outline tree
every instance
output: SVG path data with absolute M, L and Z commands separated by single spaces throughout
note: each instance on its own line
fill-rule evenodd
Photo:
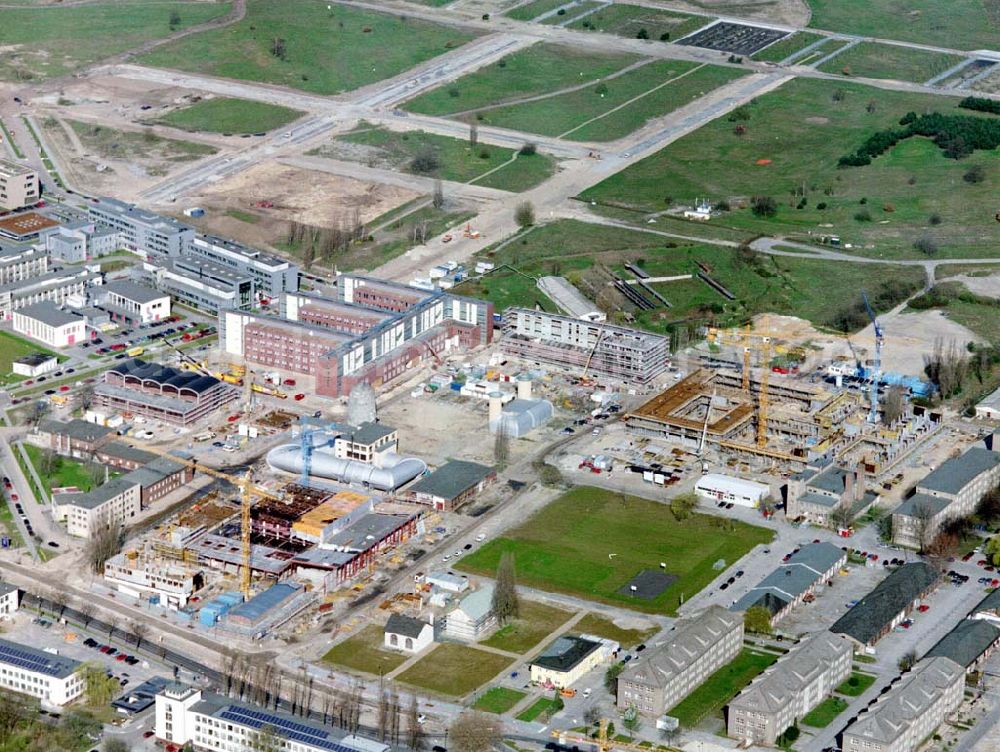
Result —
M 987 543 L 984 549 L 992 565 L 996 566 L 996 565 L 1000 564 L 1000 536 L 993 536 Z
M 249 740 L 249 747 L 252 752 L 278 752 L 284 748 L 284 739 L 279 735 L 274 727 L 268 724 L 264 724 L 253 734 Z
M 474 711 L 465 711 L 452 723 L 448 736 L 451 748 L 456 752 L 491 752 L 495 745 L 499 743 L 501 736 L 501 726 L 498 716 Z
M 124 740 L 116 738 L 112 738 L 108 739 L 105 739 L 101 748 L 102 752 L 130 752 L 130 748 Z
M 851 499 L 846 502 L 835 507 L 830 514 L 830 521 L 839 529 L 845 529 L 850 527 L 854 520 L 854 512 Z
M 171 31 L 175 30 L 179 27 L 181 23 L 181 19 L 180 15 L 178 11 L 175 10 L 170 12 L 169 19 L 169 27 Z
M 107 481 L 108 474 L 105 466 L 97 463 L 91 463 L 86 466 L 86 473 L 88 478 L 93 486 L 96 487 L 101 485 Z
M 755 217 L 768 218 L 776 216 L 778 208 L 774 198 L 770 196 L 755 196 L 751 198 L 751 210 Z
M 620 662 L 616 662 L 611 664 L 605 672 L 604 681 L 604 685 L 607 691 L 613 696 L 617 696 L 618 680 L 620 675 L 624 669 L 624 665 Z
M 697 508 L 698 502 L 698 496 L 693 492 L 686 492 L 673 498 L 670 503 L 670 509 L 672 514 L 676 520 L 682 521 L 688 518 L 693 510 Z
M 928 235 L 924 235 L 914 241 L 913 248 L 918 252 L 928 256 L 933 256 L 937 254 L 939 250 L 939 247 L 936 241 Z
M 51 405 L 48 400 L 35 400 L 28 410 L 28 421 L 33 427 L 37 427 L 38 425 L 51 410 Z
M 410 162 L 410 168 L 413 172 L 423 174 L 433 173 L 441 167 L 440 159 L 435 152 L 428 150 L 424 150 L 417 154 Z
M 478 144 L 478 124 L 475 120 L 469 123 L 469 134 L 468 139 L 470 147 L 475 148 Z
M 502 421 L 497 427 L 495 435 L 493 452 L 494 458 L 494 463 L 498 471 L 502 472 L 507 468 L 510 458 L 510 442 L 508 432 Z
M 112 676 L 108 676 L 105 668 L 99 664 L 87 664 L 84 671 L 85 692 L 88 704 L 95 707 L 103 707 L 110 702 L 121 688 L 117 680 Z
M 758 634 L 772 634 L 773 630 L 771 621 L 772 615 L 768 609 L 762 606 L 752 606 L 744 613 L 744 621 L 745 631 Z
M 968 183 L 973 184 L 977 184 L 983 182 L 986 176 L 985 170 L 982 165 L 972 165 L 963 175 L 963 180 Z
M 525 142 L 519 150 L 519 154 L 522 156 L 534 156 L 537 152 L 537 145 L 532 142 Z
M 95 605 L 89 601 L 84 601 L 77 609 L 77 611 L 83 619 L 85 628 L 89 626 L 95 615 L 96 611 Z
M 443 186 L 441 180 L 435 180 L 433 188 L 432 201 L 432 205 L 434 208 L 439 210 L 443 208 L 445 202 L 444 199 Z
M 284 38 L 274 37 L 271 42 L 270 51 L 273 56 L 285 62 L 287 54 L 286 41 Z
M 133 620 L 129 622 L 128 629 L 135 637 L 137 650 L 140 648 L 144 639 L 149 634 L 149 626 L 145 622 L 137 620 Z
M 903 672 L 910 670 L 916 662 L 918 657 L 916 651 L 911 649 L 901 656 L 897 664 L 900 671 Z
M 57 618 L 62 618 L 69 601 L 69 594 L 65 582 L 60 581 L 53 587 L 48 596 L 53 605 Z
M 124 542 L 124 527 L 118 523 L 108 526 L 100 526 L 93 530 L 85 550 L 87 560 L 95 574 L 103 574 L 104 566 L 108 559 L 119 553 Z
M 418 706 L 418 701 L 417 696 L 413 694 L 407 709 L 406 718 L 406 744 L 408 748 L 414 752 L 421 752 L 423 745 L 423 733 L 422 726 L 419 720 L 420 716 Z
M 882 402 L 883 410 L 882 420 L 884 424 L 888 426 L 893 424 L 901 418 L 905 409 L 905 391 L 899 386 L 891 386 Z
M 939 570 L 944 571 L 948 559 L 952 557 L 958 552 L 960 541 L 958 534 L 948 531 L 943 531 L 936 534 L 926 547 L 925 554 L 933 566 Z
M 916 538 L 919 543 L 921 552 L 925 551 L 931 541 L 933 532 L 932 527 L 932 522 L 934 515 L 932 508 L 928 505 L 924 503 L 919 503 L 915 506 L 913 514 Z
M 499 623 L 503 625 L 516 618 L 519 614 L 519 602 L 516 583 L 515 560 L 512 552 L 506 552 L 501 556 L 498 566 L 492 599 L 491 608 Z
M 535 212 L 533 203 L 526 201 L 518 204 L 515 210 L 514 218 L 519 227 L 526 228 L 535 224 Z
M 634 736 L 634 732 L 641 726 L 641 719 L 634 705 L 630 705 L 625 711 L 623 718 L 623 724 L 629 732 L 629 737 L 631 740 Z
M 3 691 L 0 695 L 0 746 L 5 748 L 13 733 L 25 723 L 26 708 L 16 696 Z

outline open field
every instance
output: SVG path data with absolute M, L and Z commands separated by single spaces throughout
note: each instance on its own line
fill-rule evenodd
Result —
M 572 29 L 596 31 L 631 38 L 645 38 L 662 41 L 675 41 L 709 23 L 712 19 L 654 8 L 616 3 L 586 17 L 573 22 L 568 27 Z
M 404 663 L 409 655 L 383 649 L 383 628 L 376 625 L 369 625 L 356 634 L 334 646 L 323 656 L 322 661 L 355 671 L 376 675 L 388 673 Z
M 175 110 L 160 118 L 156 122 L 186 130 L 225 133 L 252 133 L 269 131 L 280 127 L 301 117 L 304 113 L 298 110 L 271 104 L 247 100 L 221 97 L 205 99 L 190 106 Z
M 53 488 L 75 487 L 84 492 L 90 491 L 95 485 L 95 479 L 90 473 L 92 466 L 64 457 L 56 455 L 53 459 L 51 467 L 45 467 L 44 451 L 38 447 L 26 443 L 24 447 L 32 464 L 41 480 L 47 497 L 51 498 Z M 103 481 L 103 473 L 97 479 Z
M 932 0 L 907 0 L 906 4 L 893 0 L 807 0 L 812 12 L 810 25 L 815 28 L 867 36 L 896 39 L 958 49 L 995 48 L 1000 20 L 1000 11 L 994 2 L 978 0 L 952 0 L 946 4 Z
M 931 292 L 913 301 L 908 310 L 925 310 L 929 307 L 941 310 L 948 319 L 963 326 L 982 339 L 991 343 L 1000 342 L 1000 300 L 993 296 L 977 294 L 969 290 L 967 285 L 958 281 L 948 281 L 935 285 Z M 927 304 L 921 305 L 925 300 Z
M 568 25 L 573 19 L 585 16 L 595 9 L 599 8 L 604 4 L 599 0 L 580 0 L 575 6 L 568 8 L 562 8 L 556 13 L 541 20 L 540 23 L 544 25 Z
M 949 159 L 930 140 L 917 137 L 906 139 L 865 167 L 838 168 L 838 158 L 854 152 L 872 133 L 894 127 L 907 111 L 955 114 L 958 100 L 948 97 L 871 89 L 846 82 L 835 88 L 820 80 L 796 79 L 729 115 L 712 122 L 581 194 L 583 198 L 637 211 L 640 215 L 661 211 L 669 204 L 690 206 L 696 198 L 708 196 L 712 202 L 727 201 L 733 209 L 710 222 L 761 234 L 779 234 L 801 239 L 820 234 L 835 235 L 861 253 L 891 257 L 921 257 L 912 244 L 925 234 L 932 237 L 942 257 L 995 256 L 996 224 L 992 199 L 1000 189 L 1000 152 L 977 151 L 964 160 Z M 777 205 L 774 217 L 755 217 L 748 204 L 751 196 L 773 196 Z M 984 180 L 975 184 L 962 179 L 974 164 L 985 168 Z
M 320 94 L 333 94 L 354 89 L 393 76 L 471 40 L 473 35 L 451 28 L 395 14 L 384 14 L 342 5 L 327 6 L 322 3 L 275 3 L 264 0 L 249 0 L 247 14 L 243 21 L 223 29 L 204 32 L 161 47 L 140 60 L 145 64 L 238 79 L 283 85 Z M 283 54 L 278 56 L 272 44 L 275 39 L 285 39 Z
M 755 545 L 771 541 L 773 534 L 770 530 L 699 514 L 677 522 L 666 505 L 590 487 L 576 487 L 554 501 L 516 528 L 459 561 L 459 569 L 484 575 L 495 572 L 501 554 L 510 552 L 515 556 L 519 583 L 544 590 L 562 592 L 616 605 L 626 603 L 634 610 L 673 614 L 683 598 L 695 595 L 717 575 L 711 566 L 721 558 L 733 564 Z M 678 578 L 654 599 L 642 600 L 616 592 L 643 569 L 657 568 L 662 560 L 670 563 L 667 572 Z
M 804 716 L 801 720 L 802 724 L 816 728 L 823 728 L 827 726 L 848 707 L 848 703 L 842 699 L 837 697 L 829 697 Z
M 838 55 L 820 67 L 821 71 L 860 77 L 884 79 L 895 79 L 922 83 L 954 66 L 962 60 L 961 56 L 938 53 L 911 48 L 867 42 L 862 43 Z
M 533 1 L 515 8 L 506 14 L 509 18 L 522 21 L 530 21 L 547 12 L 555 10 L 561 6 L 566 4 L 569 0 L 533 0 Z
M 852 697 L 860 696 L 875 682 L 875 677 L 871 675 L 857 672 L 853 672 L 849 678 L 834 690 L 839 694 Z
M 731 662 L 716 672 L 684 699 L 667 713 L 678 719 L 682 726 L 689 729 L 696 726 L 709 715 L 719 714 L 723 707 L 755 677 L 776 661 L 781 656 L 771 653 L 767 653 L 746 648 Z
M 574 627 L 574 631 L 581 633 L 592 634 L 618 642 L 622 648 L 629 649 L 643 642 L 653 636 L 658 631 L 656 627 L 641 629 L 623 628 L 618 626 L 612 621 L 596 614 L 590 613 L 583 617 Z
M 797 32 L 770 45 L 752 56 L 753 60 L 761 61 L 780 62 L 790 55 L 824 38 L 822 35 L 806 32 Z
M 171 32 L 170 24 L 171 14 L 176 13 L 179 17 L 178 31 L 226 14 L 230 8 L 230 2 L 145 2 L 141 0 L 125 0 L 113 2 L 96 2 L 61 8 L 47 7 L 4 8 L 0 27 L 0 79 L 22 82 L 70 73 L 100 60 L 135 47 L 149 40 L 167 37 Z
M 573 613 L 532 601 L 521 600 L 520 605 L 520 615 L 516 620 L 502 627 L 488 639 L 483 642 L 484 645 L 515 653 L 523 653 L 534 647 L 548 635 L 570 619 Z
M 395 677 L 397 681 L 444 695 L 460 698 L 490 680 L 512 663 L 512 658 L 479 650 L 469 646 L 455 643 L 444 643 L 438 645 L 434 650 L 402 673 Z
M 546 719 L 559 709 L 557 703 L 550 697 L 544 697 L 539 699 L 517 716 L 517 720 L 528 722 L 540 721 Z
M 136 162 L 143 160 L 155 162 L 183 163 L 213 155 L 218 152 L 214 147 L 186 140 L 168 139 L 146 132 L 120 130 L 73 120 L 67 122 L 88 151 L 102 158 Z M 46 122 L 46 130 L 54 127 Z
M 12 367 L 13 361 L 28 354 L 37 353 L 52 355 L 56 354 L 43 346 L 6 331 L 0 331 L 0 377 L 5 377 L 20 380 L 24 377 L 12 374 Z
M 458 182 L 474 182 L 480 185 L 515 191 L 527 190 L 550 177 L 555 168 L 552 158 L 538 154 L 522 155 L 514 150 L 485 144 L 472 147 L 467 141 L 419 131 L 402 133 L 381 128 L 367 127 L 342 136 L 329 144 L 320 147 L 309 154 L 361 161 L 370 166 L 375 166 Z
M 692 279 L 652 284 L 674 307 L 636 313 L 638 324 L 659 333 L 670 330 L 672 323 L 689 319 L 711 320 L 720 325 L 736 325 L 763 311 L 798 316 L 821 326 L 838 327 L 839 315 L 854 299 L 825 294 L 831 284 L 845 290 L 867 289 L 872 293 L 891 283 L 899 290 L 896 297 L 873 296 L 873 304 L 881 314 L 921 288 L 924 276 L 921 268 L 835 262 L 818 259 L 771 256 L 740 252 L 735 249 L 670 239 L 645 232 L 567 220 L 540 226 L 486 257 L 499 266 L 505 263 L 519 271 L 503 269 L 455 288 L 459 292 L 491 299 L 499 312 L 511 305 L 533 307 L 537 301 L 547 310 L 556 308 L 535 286 L 535 277 L 560 273 L 593 301 L 612 293 L 606 290 L 607 270 L 631 277 L 623 265 L 628 262 L 637 263 L 653 277 L 692 275 Z M 706 265 L 714 277 L 737 297 L 731 302 L 696 277 L 699 262 Z
M 476 710 L 497 714 L 502 714 L 507 712 L 527 695 L 523 692 L 505 687 L 498 686 L 490 689 L 481 695 L 472 706 Z
M 599 80 L 631 64 L 638 62 L 640 58 L 630 55 L 599 55 L 567 47 L 541 43 L 514 53 L 501 60 L 415 98 L 404 105 L 405 109 L 418 113 L 445 116 L 497 105 L 517 99 L 555 92 L 565 88 L 592 82 L 596 85 Z

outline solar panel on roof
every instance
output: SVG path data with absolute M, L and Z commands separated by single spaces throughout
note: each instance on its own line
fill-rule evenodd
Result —
M 60 662 L 56 663 L 49 658 L 8 645 L 0 645 L 0 657 L 5 663 L 31 671 L 52 676 L 57 676 L 65 670 L 67 664 Z

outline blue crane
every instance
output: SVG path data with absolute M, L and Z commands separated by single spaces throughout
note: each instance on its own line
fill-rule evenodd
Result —
M 321 428 L 302 429 L 300 436 L 301 442 L 301 450 L 303 461 L 302 472 L 300 480 L 300 484 L 306 486 L 309 484 L 309 480 L 311 473 L 312 459 L 313 451 L 318 447 L 333 446 L 336 440 L 336 434 L 329 435 L 325 442 L 318 445 L 314 442 L 313 438 L 315 434 L 324 432 L 330 429 L 323 427 Z
M 884 340 L 883 331 L 871 306 L 866 292 L 862 291 L 863 300 L 869 317 L 873 324 L 875 337 L 875 349 L 874 368 L 871 377 L 871 385 L 870 408 L 868 422 L 875 425 L 878 421 L 879 384 L 882 378 L 881 367 L 881 357 Z

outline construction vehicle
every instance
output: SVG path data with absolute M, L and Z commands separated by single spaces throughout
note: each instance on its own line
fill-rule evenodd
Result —
M 145 351 L 143 347 L 138 346 L 127 350 L 126 355 L 130 357 L 138 357 L 144 354 Z
M 467 224 L 463 233 L 463 237 L 470 239 L 479 239 L 480 235 L 479 231 L 474 231 L 471 227 L 471 223 L 467 223 Z
M 217 372 L 211 375 L 223 382 L 239 386 L 243 386 L 244 382 L 243 378 L 227 372 Z
M 142 449 L 166 458 L 178 464 L 185 465 L 195 470 L 230 483 L 238 488 L 241 502 L 241 550 L 240 589 L 246 601 L 251 597 L 251 576 L 252 572 L 251 561 L 251 535 L 252 531 L 251 510 L 254 498 L 264 498 L 281 501 L 282 497 L 258 486 L 251 481 L 249 471 L 242 478 L 199 464 L 196 460 L 182 458 L 156 447 L 145 447 Z
M 280 399 L 287 399 L 288 395 L 285 393 L 275 388 L 253 383 L 251 386 L 252 391 L 258 393 L 268 395 Z
M 597 735 L 593 738 L 570 731 L 554 730 L 550 732 L 551 736 L 557 739 L 560 745 L 565 746 L 570 743 L 576 745 L 583 744 L 596 746 L 598 752 L 609 752 L 613 749 L 630 750 L 634 752 L 648 752 L 649 747 L 636 742 L 619 741 L 609 737 L 608 732 L 609 722 L 607 718 L 600 718 Z M 657 748 L 670 752 L 679 752 L 674 748 L 661 745 Z

